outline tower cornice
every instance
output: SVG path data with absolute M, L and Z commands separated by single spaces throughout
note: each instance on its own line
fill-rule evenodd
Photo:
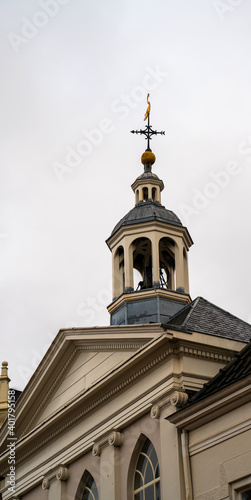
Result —
M 139 237 L 146 233 L 152 232 L 161 233 L 161 236 L 168 236 L 172 237 L 176 236 L 182 238 L 185 244 L 187 250 L 193 245 L 193 241 L 190 234 L 188 230 L 185 226 L 179 225 L 158 221 L 147 221 L 142 222 L 138 222 L 136 221 L 130 224 L 123 225 L 106 240 L 106 242 L 110 250 L 111 250 L 118 244 L 122 241 L 124 237 L 128 237 L 138 235 Z

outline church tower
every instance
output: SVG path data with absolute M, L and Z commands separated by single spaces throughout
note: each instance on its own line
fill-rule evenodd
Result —
M 148 124 L 142 129 L 131 132 L 145 136 L 147 141 L 147 150 L 142 154 L 141 161 L 144 167 L 144 171 L 134 182 L 131 187 L 135 195 L 135 206 L 118 223 L 107 240 L 107 244 L 112 253 L 113 299 L 108 308 L 111 318 L 111 325 L 120 325 L 159 322 L 164 323 L 191 301 L 189 293 L 188 264 L 187 254 L 193 242 L 187 228 L 183 226 L 179 218 L 171 211 L 166 209 L 161 202 L 161 193 L 164 188 L 163 181 L 152 171 L 152 167 L 155 162 L 155 156 L 150 147 L 150 141 L 154 135 L 165 133 L 153 130 L 150 124 L 150 103 L 147 95 L 148 106 L 145 116 Z

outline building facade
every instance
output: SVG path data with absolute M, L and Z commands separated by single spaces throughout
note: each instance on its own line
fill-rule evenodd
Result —
M 165 184 L 151 171 L 156 158 L 150 149 L 151 136 L 158 133 L 151 128 L 149 107 L 145 129 L 135 132 L 147 135 L 148 146 L 142 158 L 144 170 L 132 185 L 135 196 L 135 206 L 115 227 L 107 241 L 112 254 L 113 298 L 108 308 L 112 325 L 104 327 L 61 329 L 16 404 L 16 425 L 13 437 L 6 418 L 0 431 L 0 489 L 3 500 L 17 499 L 28 500 L 189 500 L 240 498 L 247 500 L 246 491 L 251 468 L 248 452 L 250 448 L 250 403 L 246 384 L 246 396 L 237 390 L 236 395 L 218 393 L 215 414 L 210 398 L 211 394 L 199 397 L 200 391 L 244 349 L 251 336 L 251 326 L 200 297 L 194 300 L 189 296 L 188 253 L 193 242 L 187 229 L 175 214 L 162 205 L 160 196 Z M 7 365 L 4 363 L 5 393 L 8 382 Z M 229 459 L 236 474 L 231 474 L 225 465 Z M 227 403 L 227 396 L 233 397 L 235 404 Z M 219 452 L 218 445 L 222 441 L 223 445 Z M 10 461 L 12 447 L 13 466 Z

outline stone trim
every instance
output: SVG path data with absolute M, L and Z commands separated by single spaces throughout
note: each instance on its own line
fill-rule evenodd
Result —
M 159 419 L 162 409 L 170 404 L 179 408 L 184 407 L 188 400 L 188 395 L 184 392 L 176 390 L 176 391 L 172 392 L 171 395 L 165 398 L 159 402 L 153 405 L 150 412 L 151 418 L 155 419 Z
M 104 344 L 106 343 L 98 344 L 97 343 L 91 344 L 91 343 L 75 347 L 75 348 L 68 359 L 59 372 L 53 383 L 37 408 L 37 409 L 30 419 L 28 424 L 23 431 L 21 437 L 28 433 L 31 428 L 33 423 L 41 412 L 56 387 L 58 383 L 62 378 L 65 372 L 76 355 L 78 351 L 89 350 L 105 351 L 124 350 L 139 350 L 142 346 L 142 340 L 141 342 L 135 343 L 130 342 L 121 344 L 121 343 Z
M 59 372 L 53 383 L 51 384 L 49 389 L 34 413 L 31 417 L 29 421 L 29 423 L 23 431 L 21 437 L 25 436 L 25 434 L 27 434 L 31 428 L 34 421 L 41 412 L 43 408 L 47 402 L 57 385 L 59 381 L 62 377 L 72 361 L 76 354 L 76 350 L 75 348 L 67 360 L 64 364 L 62 368 Z
M 210 348 L 206 349 L 204 347 L 204 349 L 193 347 L 181 345 L 178 349 L 179 353 L 185 354 L 190 356 L 203 358 L 212 359 L 215 361 L 223 362 L 227 363 L 233 359 L 234 357 L 234 353 L 232 356 L 228 355 L 218 352 L 211 351 Z
M 113 350 L 111 351 L 118 350 L 124 351 L 127 350 L 137 350 L 141 348 L 144 342 L 140 341 L 139 342 L 129 343 L 130 342 L 126 343 L 121 344 L 121 343 L 112 344 L 108 344 L 102 343 L 103 344 L 91 343 L 80 346 L 77 347 L 77 350 L 84 351 L 82 350 L 87 350 L 108 351 Z
M 168 356 L 173 353 L 173 348 L 170 348 L 165 351 L 161 353 L 156 357 L 144 366 L 128 377 L 122 382 L 118 384 L 112 389 L 100 397 L 94 402 L 92 403 L 62 425 L 56 430 L 50 434 L 47 435 L 45 439 L 41 440 L 37 445 L 29 449 L 29 450 L 26 454 L 22 454 L 22 456 L 17 463 L 22 461 L 25 458 L 55 437 L 66 429 L 72 424 L 76 422 L 85 416 L 96 408 L 104 403 L 108 399 L 119 392 L 140 377 L 145 374 L 150 370 L 157 365 L 162 361 Z M 18 441 L 17 444 L 18 447 Z
M 170 404 L 179 408 L 181 408 L 185 406 L 188 401 L 188 396 L 185 392 L 179 391 L 174 391 L 170 397 Z
M 70 473 L 68 468 L 64 465 L 60 465 L 58 468 L 51 471 L 42 479 L 42 489 L 47 491 L 50 487 L 51 482 L 54 480 L 67 481 L 69 477 Z
M 190 445 L 190 456 L 196 455 L 201 452 L 226 440 L 228 440 L 238 435 L 251 429 L 251 417 L 245 421 L 240 422 L 237 424 L 233 425 L 229 428 L 222 430 L 207 438 L 198 442 L 193 445 Z
M 116 430 L 113 430 L 109 435 L 105 437 L 101 440 L 93 445 L 92 451 L 92 455 L 96 457 L 101 455 L 102 449 L 103 449 L 108 445 L 118 447 L 122 446 L 122 445 L 124 441 L 124 434 Z
M 113 396 L 142 376 L 165 359 L 170 355 L 178 355 L 182 352 L 190 355 L 191 356 L 201 356 L 197 353 L 201 352 L 201 355 L 211 359 L 215 359 L 220 361 L 220 354 L 216 352 L 211 352 L 210 349 L 201 351 L 197 348 L 183 346 L 169 345 L 167 349 L 127 378 L 122 382 L 116 385 L 114 388 L 107 392 L 72 418 L 68 420 L 65 424 L 61 425 L 57 430 L 50 434 L 37 445 L 29 449 L 30 450 L 19 459 L 21 461 L 35 451 L 73 424 L 102 404 L 111 397 Z M 69 359 L 67 365 L 69 364 L 76 351 L 74 350 Z M 57 380 L 61 377 L 66 367 L 58 374 Z M 232 357 L 222 355 L 222 359 L 228 358 L 232 359 Z M 55 386 L 56 382 L 55 380 L 53 387 Z M 50 390 L 49 393 L 51 393 L 53 389 Z M 49 396 L 45 398 L 47 400 Z

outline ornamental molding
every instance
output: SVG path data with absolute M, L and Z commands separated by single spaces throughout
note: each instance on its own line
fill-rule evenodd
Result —
M 143 344 L 142 340 L 137 342 L 109 343 L 105 343 L 105 339 L 104 342 L 99 344 L 95 343 L 91 343 L 79 345 L 76 346 L 67 360 L 64 364 L 46 393 L 46 395 L 42 398 L 41 402 L 32 416 L 29 420 L 28 424 L 23 431 L 21 437 L 25 436 L 32 428 L 32 425 L 36 419 L 41 413 L 47 402 L 50 398 L 59 382 L 63 377 L 69 366 L 76 355 L 79 351 L 92 350 L 104 351 L 115 350 L 137 350 L 141 348 Z
M 124 435 L 123 433 L 116 430 L 113 430 L 111 433 L 106 436 L 101 440 L 95 443 L 94 444 L 92 450 L 92 455 L 95 457 L 100 456 L 103 449 L 108 446 L 121 447 L 124 441 Z
M 124 441 L 124 437 L 123 433 L 116 431 L 114 431 L 109 435 L 108 440 L 108 444 L 111 446 L 117 447 L 121 447 Z
M 179 345 L 177 349 L 177 353 L 182 354 L 183 354 L 194 357 L 206 358 L 211 360 L 228 363 L 230 361 L 236 356 L 234 355 L 229 355 L 219 351 L 211 350 L 210 347 L 205 348 L 201 348 L 196 346 Z
M 61 425 L 53 432 L 48 431 L 45 438 L 40 440 L 36 445 L 32 447 L 17 460 L 17 463 L 22 461 L 27 457 L 50 441 L 68 428 L 87 415 L 92 411 L 102 405 L 108 400 L 113 397 L 122 390 L 129 386 L 141 377 L 145 375 L 168 357 L 171 356 L 177 356 L 183 354 L 198 357 L 203 357 L 220 361 L 226 361 L 231 360 L 234 356 L 229 356 L 210 350 L 210 345 L 208 349 L 200 349 L 197 347 L 189 347 L 176 341 L 175 342 L 169 341 L 167 348 L 153 359 L 137 370 L 132 374 L 116 385 L 110 390 L 103 394 L 90 404 L 85 407 L 81 412 L 75 413 L 73 417 L 68 419 L 65 423 Z M 39 413 L 53 391 L 59 380 L 68 367 L 76 353 L 78 348 L 74 350 L 62 369 L 60 371 L 57 377 L 43 402 L 36 411 L 32 421 L 34 421 L 35 416 Z M 159 411 L 155 408 L 152 413 L 158 415 Z M 33 430 L 31 430 L 28 439 L 32 437 Z M 70 403 L 74 404 L 75 400 Z M 33 432 L 37 432 L 35 428 Z M 154 418 L 159 418 L 155 416 Z
M 179 408 L 182 408 L 188 401 L 188 396 L 185 392 L 176 390 L 177 391 L 172 392 L 169 396 L 163 399 L 157 403 L 153 405 L 150 412 L 151 418 L 155 419 L 159 419 L 161 414 L 162 409 L 168 406 L 169 405 L 175 406 Z
M 249 431 L 251 428 L 251 418 L 246 420 L 238 423 L 226 429 L 220 431 L 212 435 L 208 438 L 203 439 L 195 444 L 190 446 L 190 455 L 192 456 L 197 454 L 201 452 L 226 440 L 228 440 L 236 436 L 241 433 Z
M 47 475 L 43 477 L 42 482 L 42 489 L 47 491 L 50 487 L 51 482 L 55 480 L 62 481 L 67 481 L 70 475 L 69 470 L 66 466 L 62 465 L 55 469 L 49 472 Z
M 109 399 L 133 383 L 148 372 L 155 367 L 170 355 L 173 354 L 173 349 L 171 346 L 164 351 L 159 354 L 153 359 L 145 365 L 143 366 L 131 375 L 98 398 L 91 404 L 86 406 L 83 410 L 76 414 L 71 418 L 67 420 L 64 424 L 58 427 L 54 432 L 50 433 L 48 432 L 45 438 L 41 440 L 34 446 L 29 448 L 29 450 L 20 457 L 17 463 L 21 462 L 27 457 L 34 452 L 49 442 L 58 435 L 66 430 L 70 426 L 87 415 L 88 414 Z M 32 438 L 32 434 L 30 434 L 30 438 Z M 17 444 L 18 447 L 18 441 Z
M 77 347 L 77 350 L 80 351 L 90 350 L 106 351 L 113 350 L 111 351 L 117 350 L 121 351 L 130 350 L 136 350 L 140 348 L 144 345 L 145 342 L 141 341 L 137 342 L 119 343 L 104 343 L 100 344 L 94 343 L 85 344 Z
M 185 392 L 179 391 L 174 391 L 170 397 L 170 404 L 179 408 L 181 408 L 185 406 L 188 401 L 188 396 Z
M 75 348 L 69 357 L 68 357 L 67 361 L 63 364 L 62 368 L 59 372 L 54 381 L 50 386 L 47 391 L 45 396 L 42 399 L 36 410 L 30 418 L 29 423 L 23 431 L 21 437 L 25 436 L 31 429 L 33 423 L 40 414 L 56 387 L 58 383 L 62 378 L 64 374 L 68 368 L 76 354 L 76 350 Z

